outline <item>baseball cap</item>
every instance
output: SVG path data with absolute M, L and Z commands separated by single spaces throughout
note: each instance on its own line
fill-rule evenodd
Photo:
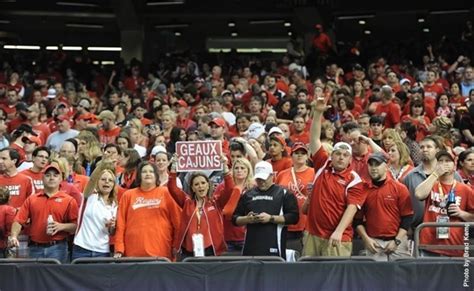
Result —
M 388 161 L 388 159 L 386 155 L 382 152 L 371 153 L 368 159 L 368 161 L 373 160 L 377 161 L 379 163 L 387 163 Z
M 291 149 L 291 152 L 292 154 L 297 151 L 301 149 L 305 150 L 308 154 L 308 149 L 306 145 L 304 143 L 300 142 L 295 142 L 297 143 L 294 143 Z
M 94 114 L 90 113 L 85 113 L 80 115 L 75 119 L 78 120 L 87 120 L 91 121 L 92 120 L 96 120 L 97 118 Z
M 43 171 L 43 173 L 45 173 L 51 169 L 52 169 L 56 170 L 59 174 L 63 174 L 62 173 L 60 169 L 57 165 L 53 164 L 49 164 L 51 165 L 46 166 Z
M 49 90 L 48 88 L 48 92 L 46 97 L 50 99 L 56 98 L 56 90 L 54 88 L 50 88 Z
M 204 79 L 200 77 L 196 77 L 194 80 L 194 82 L 198 82 L 203 83 L 206 81 Z
M 273 127 L 269 130 L 268 135 L 270 136 L 274 133 L 278 133 L 282 135 L 284 135 L 283 131 L 278 127 L 276 126 L 274 127 Z
M 220 127 L 221 127 L 225 128 L 226 124 L 226 123 L 222 118 L 216 117 L 217 118 L 213 118 L 209 123 L 210 124 L 214 123 L 215 124 Z
M 224 90 L 223 92 L 222 90 L 221 97 L 222 97 L 228 94 L 233 95 L 232 91 L 228 90 Z
M 343 142 L 339 142 L 335 144 L 332 151 L 343 150 L 349 151 L 349 152 L 352 156 L 352 148 L 350 144 Z
M 22 138 L 22 142 L 24 142 L 24 143 L 28 141 L 29 141 L 36 144 L 37 146 L 41 146 L 42 144 L 42 142 L 40 138 L 36 136 L 25 136 Z
M 21 124 L 16 130 L 16 131 L 21 132 L 26 132 L 31 134 L 35 136 L 37 136 L 37 133 L 33 131 L 33 129 L 31 125 L 25 124 Z
M 115 116 L 113 112 L 109 110 L 105 110 L 101 112 L 100 113 L 98 117 L 99 120 L 108 119 L 115 120 Z
M 187 108 L 188 106 L 188 104 L 183 100 L 181 99 L 179 100 L 173 104 L 177 105 Z
M 255 166 L 255 172 L 254 179 L 261 179 L 266 180 L 270 177 L 269 176 L 273 174 L 273 169 L 272 165 L 268 162 L 264 161 L 259 161 Z
M 154 156 L 158 154 L 159 153 L 165 153 L 166 155 L 167 151 L 166 148 L 164 146 L 158 145 L 156 146 L 154 146 L 151 152 L 151 156 Z
M 22 102 L 18 102 L 15 106 L 15 109 L 18 111 L 28 111 L 28 105 L 26 103 Z
M 278 142 L 285 147 L 287 145 L 285 139 L 281 136 L 273 135 L 275 136 L 270 137 L 270 140 L 274 140 Z
M 259 123 L 251 123 L 247 131 L 247 135 L 249 139 L 250 138 L 256 139 L 262 135 L 264 132 L 265 134 L 265 129 L 263 125 Z
M 449 152 L 445 150 L 440 150 L 436 155 L 436 160 L 438 160 L 442 157 L 445 156 L 449 157 L 454 163 L 455 160 L 452 154 Z
M 400 80 L 400 85 L 402 85 L 406 83 L 407 81 L 410 85 L 411 83 L 411 81 L 409 79 L 405 78 L 404 78 Z

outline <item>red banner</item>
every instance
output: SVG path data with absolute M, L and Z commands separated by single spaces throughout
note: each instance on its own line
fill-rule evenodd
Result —
M 223 169 L 220 156 L 221 156 L 222 150 L 221 141 L 208 140 L 204 141 L 198 141 L 176 142 L 176 152 L 178 157 L 177 166 L 177 172 L 201 171 L 204 170 L 219 171 Z

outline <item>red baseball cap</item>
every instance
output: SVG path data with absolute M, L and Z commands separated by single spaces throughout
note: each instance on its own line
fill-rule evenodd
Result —
M 270 140 L 275 140 L 281 144 L 285 147 L 287 146 L 285 139 L 281 136 L 273 135 L 274 136 L 270 137 Z
M 75 119 L 78 120 L 96 120 L 97 118 L 94 114 L 87 112 L 89 113 L 85 113 L 80 115 Z
M 48 164 L 50 165 L 46 166 L 42 172 L 45 173 L 49 170 L 51 169 L 55 169 L 58 173 L 62 174 L 62 172 L 58 166 L 54 164 Z
M 226 122 L 221 118 L 217 117 L 215 118 L 209 122 L 209 124 L 213 123 L 219 126 L 220 127 L 221 127 L 225 128 L 226 126 Z
M 293 144 L 291 151 L 292 154 L 297 151 L 301 149 L 305 150 L 308 154 L 308 148 L 305 144 L 300 142 L 295 142 L 297 143 Z
M 40 138 L 36 136 L 26 136 L 22 138 L 22 141 L 25 142 L 29 141 L 36 144 L 37 146 L 41 146 L 42 144 L 42 142 Z
M 187 105 L 186 101 L 182 100 L 177 100 L 179 101 L 175 102 L 175 105 L 178 105 L 186 108 L 188 107 L 188 103 Z

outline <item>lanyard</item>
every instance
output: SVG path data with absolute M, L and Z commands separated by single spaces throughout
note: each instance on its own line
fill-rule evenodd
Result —
M 301 191 L 300 192 L 299 186 L 297 182 L 297 181 L 294 168 L 292 166 L 291 170 L 292 178 L 295 185 L 295 189 L 296 189 L 298 193 L 297 192 L 297 196 L 302 196 L 304 199 L 305 197 Z
M 439 182 L 438 185 L 438 191 L 440 195 L 440 199 L 444 200 L 445 196 L 441 182 Z M 457 181 L 455 180 L 453 184 L 451 185 L 451 189 L 447 192 L 448 194 L 452 191 L 453 191 L 456 185 Z

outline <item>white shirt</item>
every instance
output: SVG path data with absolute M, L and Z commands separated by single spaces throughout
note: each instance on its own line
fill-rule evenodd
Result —
M 116 217 L 117 211 L 117 206 L 115 202 L 113 205 L 107 205 L 98 194 L 91 194 L 87 200 L 83 205 L 86 207 L 83 214 L 80 227 L 74 238 L 74 244 L 91 251 L 103 253 L 107 253 L 110 251 L 109 244 L 109 231 L 105 223 L 113 217 Z
M 136 144 L 135 144 L 134 148 L 139 154 L 141 158 L 145 157 L 146 156 L 146 152 L 147 152 L 146 148 L 140 145 Z

